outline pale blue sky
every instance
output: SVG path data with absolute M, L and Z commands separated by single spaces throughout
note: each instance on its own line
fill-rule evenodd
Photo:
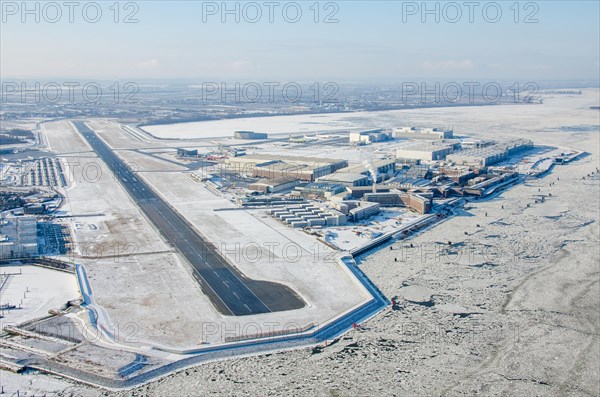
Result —
M 237 80 L 313 80 L 358 81 L 368 79 L 391 79 L 402 81 L 410 78 L 479 79 L 599 79 L 599 32 L 600 9 L 597 1 L 537 1 L 536 23 L 523 23 L 524 18 L 535 8 L 523 9 L 527 2 L 520 2 L 519 24 L 514 22 L 513 1 L 498 1 L 503 14 L 498 23 L 487 22 L 482 15 L 482 6 L 491 2 L 482 1 L 474 13 L 474 23 L 468 21 L 468 8 L 461 6 L 462 16 L 458 23 L 449 23 L 442 17 L 444 2 L 439 2 L 441 21 L 437 24 L 431 14 L 423 24 L 420 11 L 403 19 L 403 10 L 412 4 L 420 7 L 422 2 L 378 1 L 338 1 L 337 23 L 315 23 L 310 1 L 299 1 L 303 13 L 298 24 L 284 21 L 281 9 L 288 2 L 282 1 L 274 13 L 275 23 L 268 23 L 268 7 L 262 6 L 263 16 L 258 23 L 248 23 L 242 16 L 239 24 L 230 16 L 224 24 L 219 13 L 202 20 L 207 1 L 138 1 L 137 24 L 114 23 L 110 7 L 113 1 L 99 2 L 104 15 L 96 24 L 85 22 L 79 9 L 75 11 L 75 23 L 69 24 L 65 8 L 61 20 L 53 24 L 43 20 L 37 24 L 30 15 L 25 23 L 21 22 L 21 9 L 14 15 L 8 15 L 5 2 L 0 37 L 0 72 L 3 78 L 147 79 L 188 79 L 230 81 Z M 322 10 L 326 3 L 321 1 L 321 22 L 333 8 Z M 454 17 L 454 9 L 446 8 L 448 18 Z M 487 17 L 494 17 L 492 7 Z M 120 19 L 127 13 L 121 9 Z

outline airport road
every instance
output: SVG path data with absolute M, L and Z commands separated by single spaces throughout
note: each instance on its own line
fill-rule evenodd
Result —
M 304 303 L 293 290 L 284 285 L 267 281 L 251 280 L 242 274 L 223 257 L 219 254 L 215 246 L 204 239 L 187 220 L 165 201 L 147 184 L 138 177 L 114 152 L 99 136 L 82 121 L 73 121 L 74 126 L 111 170 L 117 179 L 142 211 L 153 223 L 168 242 L 177 248 L 191 266 L 194 277 L 200 284 L 203 291 L 222 314 L 239 316 L 303 308 Z

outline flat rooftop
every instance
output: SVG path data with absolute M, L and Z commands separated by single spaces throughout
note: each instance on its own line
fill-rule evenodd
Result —
M 340 171 L 321 177 L 317 180 L 322 181 L 326 181 L 341 182 L 352 183 L 367 178 L 367 176 L 363 174 L 354 172 L 347 172 Z
M 316 166 L 323 166 L 329 164 L 344 162 L 346 160 L 327 158 L 311 157 L 270 154 L 263 154 L 256 153 L 227 159 L 227 162 L 236 163 L 251 163 L 258 164 L 271 161 L 279 161 L 287 163 L 293 163 Z
M 503 154 L 507 150 L 521 146 L 531 145 L 532 141 L 525 139 L 516 139 L 512 140 L 498 142 L 492 145 L 478 148 L 473 148 L 461 150 L 453 154 L 460 156 L 469 157 L 485 157 L 499 154 Z
M 428 152 L 440 150 L 453 148 L 458 141 L 450 140 L 433 140 L 431 141 L 425 141 L 411 142 L 406 145 L 397 148 L 397 150 L 404 150 L 419 151 Z
M 370 160 L 369 162 L 375 169 L 393 164 L 395 164 L 395 159 L 378 159 L 376 160 Z M 357 165 L 352 165 L 348 167 L 343 170 L 344 172 L 353 173 L 362 173 L 369 170 L 362 164 L 355 164 Z

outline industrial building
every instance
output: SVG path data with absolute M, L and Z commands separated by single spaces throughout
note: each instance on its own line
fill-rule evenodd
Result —
M 368 202 L 377 203 L 384 207 L 406 207 L 423 214 L 429 213 L 431 211 L 432 203 L 432 196 L 428 196 L 423 194 L 419 194 L 414 192 L 402 192 L 398 190 L 393 190 L 389 192 L 367 193 L 362 198 Z
M 440 177 L 445 177 L 456 183 L 460 185 L 465 185 L 468 181 L 472 179 L 476 176 L 473 171 L 466 167 L 441 167 L 436 169 L 434 173 L 434 178 Z
M 436 140 L 439 139 L 448 139 L 453 138 L 453 130 L 451 129 L 427 128 L 409 127 L 401 127 L 393 130 L 392 133 L 395 138 L 420 139 Z
M 362 220 L 379 213 L 380 209 L 380 205 L 376 203 L 369 203 L 364 201 L 356 200 L 344 200 L 337 202 L 332 202 L 331 206 L 340 212 L 348 216 L 349 220 L 355 221 Z
M 393 180 L 389 181 L 389 183 L 394 185 L 394 186 L 411 188 L 412 187 L 419 187 L 426 186 L 431 184 L 431 174 L 430 167 L 423 165 L 412 164 L 407 167 L 403 167 Z
M 177 151 L 177 155 L 181 157 L 197 157 L 198 155 L 198 150 L 196 149 L 191 150 L 182 148 L 178 148 Z
M 464 194 L 470 195 L 481 196 L 485 194 L 486 190 L 502 184 L 513 182 L 518 179 L 518 172 L 508 172 L 488 179 L 482 178 L 482 180 L 478 180 L 477 178 L 472 180 L 474 183 L 469 186 L 464 188 Z
M 372 183 L 367 175 L 361 173 L 349 172 L 344 171 L 346 170 L 342 170 L 319 178 L 317 181 L 337 184 L 341 184 L 347 186 L 366 186 Z
M 0 259 L 29 257 L 38 255 L 37 231 L 37 222 L 35 216 L 21 216 L 17 217 L 6 217 L 0 219 Z
M 251 140 L 268 139 L 268 134 L 264 133 L 258 133 L 250 131 L 235 131 L 234 134 L 234 138 L 237 139 Z
M 379 213 L 380 211 L 380 204 L 362 201 L 347 201 L 343 203 L 350 207 L 348 212 L 349 218 L 353 221 L 359 221 L 370 217 Z
M 296 204 L 303 203 L 307 200 L 301 197 L 285 196 L 253 196 L 249 197 L 240 197 L 236 199 L 236 203 L 240 206 L 245 207 L 253 207 L 272 206 L 279 205 Z
M 506 159 L 513 153 L 533 147 L 533 143 L 531 140 L 523 139 L 515 139 L 509 141 L 499 142 L 489 146 L 462 150 L 447 156 L 447 160 L 456 164 L 457 165 L 462 165 L 482 168 L 497 163 Z
M 249 185 L 249 189 L 264 193 L 277 193 L 289 190 L 297 186 L 300 182 L 299 178 L 287 177 L 279 177 L 281 178 L 269 179 L 262 179 Z
M 315 182 L 317 183 L 312 183 L 302 186 L 297 186 L 291 195 L 298 196 L 308 198 L 323 198 L 328 199 L 334 196 L 347 191 L 345 186 L 341 184 L 329 183 Z
M 381 142 L 393 139 L 392 136 L 391 131 L 384 129 L 376 129 L 372 130 L 357 132 L 351 132 L 349 135 L 349 142 L 357 144 L 367 144 L 377 142 Z
M 392 189 L 388 186 L 375 185 L 377 186 L 361 187 L 363 186 L 351 187 L 347 187 L 351 197 L 357 199 L 362 198 L 366 193 L 381 192 L 388 192 Z
M 323 227 L 330 226 L 337 226 L 344 225 L 347 220 L 346 215 L 338 211 L 330 209 L 324 209 L 309 203 L 287 206 L 280 208 L 269 209 L 269 214 L 278 219 L 284 223 L 296 228 L 311 227 L 319 226 Z
M 321 158 L 303 157 L 287 156 L 268 154 L 249 154 L 244 156 L 229 158 L 225 160 L 226 168 L 238 173 L 262 178 L 273 179 L 283 177 L 297 178 L 303 181 L 314 181 L 320 177 L 330 174 L 348 165 L 347 160 Z
M 48 209 L 46 205 L 41 203 L 29 203 L 25 205 L 24 204 L 23 209 L 25 214 L 35 214 L 39 215 L 44 214 L 47 210 Z
M 433 141 L 419 142 L 415 142 L 397 149 L 396 150 L 396 158 L 399 163 L 419 163 L 422 161 L 431 161 L 444 160 L 446 156 L 453 152 L 458 145 L 458 141 L 449 141 L 443 140 L 439 141 L 431 140 Z
M 350 166 L 342 171 L 348 173 L 361 174 L 372 178 L 371 171 L 372 169 L 377 175 L 377 181 L 375 182 L 380 182 L 394 175 L 396 168 L 396 161 L 393 159 L 379 159 L 377 160 L 366 161 L 361 164 Z M 357 186 L 362 186 L 360 185 L 354 185 Z
M 478 148 L 490 146 L 494 144 L 495 142 L 490 140 L 472 139 L 463 139 L 465 140 L 461 140 L 461 148 L 464 149 Z
M 496 163 L 505 159 L 507 154 L 505 150 L 494 146 L 489 147 L 462 150 L 453 155 L 448 156 L 447 160 L 458 165 L 477 167 L 481 167 L 482 168 Z

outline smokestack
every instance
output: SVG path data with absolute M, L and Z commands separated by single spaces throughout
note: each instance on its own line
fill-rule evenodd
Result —
M 375 193 L 377 192 L 377 181 L 375 180 L 374 179 L 373 184 L 372 192 Z

